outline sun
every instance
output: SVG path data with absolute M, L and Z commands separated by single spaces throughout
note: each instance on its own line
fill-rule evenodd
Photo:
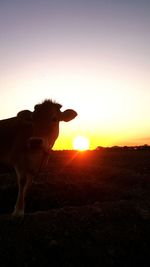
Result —
M 87 137 L 83 136 L 76 136 L 73 141 L 73 148 L 76 150 L 85 151 L 83 150 L 88 150 L 90 145 L 89 139 Z

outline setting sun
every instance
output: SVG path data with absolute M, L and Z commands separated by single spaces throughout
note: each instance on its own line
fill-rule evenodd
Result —
M 88 150 L 90 145 L 89 139 L 87 137 L 83 136 L 78 136 L 74 138 L 73 143 L 73 148 L 76 150 L 85 151 L 83 150 Z

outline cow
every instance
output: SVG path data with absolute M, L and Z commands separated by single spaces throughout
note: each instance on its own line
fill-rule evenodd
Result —
M 18 187 L 19 187 L 17 199 L 14 210 L 12 215 L 16 217 L 24 216 L 25 204 L 25 198 L 27 190 L 33 179 L 37 174 L 42 167 L 40 166 L 45 167 L 48 161 L 49 153 L 58 137 L 59 133 L 59 122 L 63 121 L 68 122 L 76 117 L 77 113 L 73 109 L 68 109 L 62 112 L 61 110 L 62 106 L 54 101 L 47 99 L 42 102 L 42 103 L 35 105 L 33 112 L 28 110 L 23 110 L 18 113 L 16 117 L 13 117 L 8 119 L 0 120 L 0 162 L 5 163 L 13 167 L 16 173 L 17 177 Z

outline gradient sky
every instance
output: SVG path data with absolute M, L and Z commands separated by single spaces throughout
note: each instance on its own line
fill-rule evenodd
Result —
M 33 110 L 34 105 L 46 98 L 53 98 L 62 104 L 64 109 L 73 107 L 78 113 L 78 117 L 70 123 L 61 123 L 60 136 L 55 145 L 54 149 L 72 149 L 72 140 L 77 135 L 84 135 L 91 139 L 91 149 L 100 145 L 104 146 L 121 145 L 150 144 L 150 17 L 150 0 L 144 0 L 71 0 L 0 0 L 0 119 L 15 116 L 17 112 L 23 109 Z

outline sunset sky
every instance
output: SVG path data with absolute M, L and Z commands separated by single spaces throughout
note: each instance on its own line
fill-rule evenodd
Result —
M 0 0 L 0 7 L 0 119 L 15 116 L 17 112 L 23 109 L 33 110 L 35 104 L 46 98 L 52 98 L 63 105 L 62 110 L 73 107 L 78 113 L 78 117 L 69 123 L 62 122 L 60 126 L 60 135 L 55 145 L 54 149 L 72 149 L 73 139 L 78 135 L 85 136 L 90 139 L 90 150 L 98 146 L 131 145 L 150 144 L 150 0 L 144 0 L 49 0 Z

